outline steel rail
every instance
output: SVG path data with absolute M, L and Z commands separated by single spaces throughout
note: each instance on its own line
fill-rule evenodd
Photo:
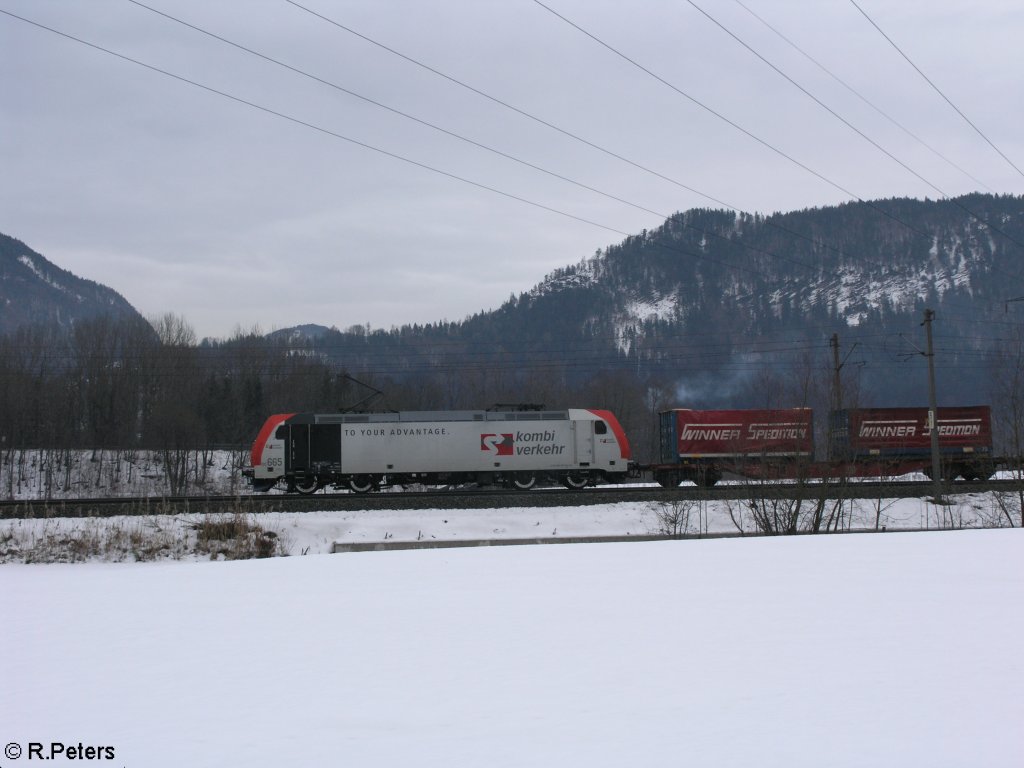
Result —
M 708 489 L 688 485 L 667 489 L 654 486 L 606 486 L 576 490 L 551 488 L 517 491 L 502 489 L 474 489 L 407 491 L 384 491 L 366 494 L 345 493 L 319 493 L 310 495 L 266 494 L 208 495 L 19 500 L 0 500 L 0 519 L 14 519 L 48 517 L 107 517 L 123 515 L 145 516 L 163 514 L 210 513 L 246 513 L 333 511 L 443 509 L 477 509 L 522 507 L 582 506 L 643 501 L 655 503 L 682 500 L 802 499 L 817 500 L 903 498 L 930 497 L 933 482 L 925 480 L 892 482 L 763 482 L 721 485 Z M 1024 492 L 1024 481 L 1012 480 L 945 483 L 943 493 Z

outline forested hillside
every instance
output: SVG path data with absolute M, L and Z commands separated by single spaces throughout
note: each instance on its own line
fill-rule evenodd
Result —
M 554 273 L 493 312 L 480 313 L 464 321 L 371 332 L 358 328 L 321 334 L 308 345 L 318 354 L 354 368 L 397 376 L 485 370 L 496 387 L 527 391 L 552 379 L 578 385 L 599 374 L 620 373 L 671 391 L 681 403 L 694 406 L 757 405 L 770 396 L 761 382 L 767 373 L 780 378 L 793 369 L 831 368 L 830 338 L 836 333 L 841 357 L 861 397 L 871 402 L 916 404 L 925 401 L 923 310 L 935 309 L 936 362 L 940 373 L 940 399 L 946 402 L 978 401 L 988 397 L 978 373 L 990 354 L 1001 354 L 1017 326 L 1013 299 L 1024 294 L 1024 199 L 1010 196 L 973 195 L 947 201 L 887 200 L 765 216 L 699 209 L 677 214 L 656 230 L 646 231 Z
M 21 326 L 51 324 L 67 329 L 82 320 L 102 316 L 141 321 L 141 316 L 122 296 L 106 286 L 79 277 L 55 265 L 22 242 L 0 233 L 0 335 L 11 333 Z

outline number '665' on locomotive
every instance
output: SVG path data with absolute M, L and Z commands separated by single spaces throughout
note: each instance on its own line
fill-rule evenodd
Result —
M 615 415 L 604 410 L 571 409 L 546 411 L 432 411 L 347 414 L 278 414 L 266 420 L 252 448 L 252 467 L 246 472 L 256 490 L 268 490 L 283 479 L 289 489 L 309 494 L 325 485 L 365 492 L 387 485 L 417 483 L 438 485 L 455 483 L 500 484 L 525 490 L 542 481 L 560 482 L 570 488 L 581 488 L 600 479 L 616 480 L 626 477 L 631 457 L 629 442 Z

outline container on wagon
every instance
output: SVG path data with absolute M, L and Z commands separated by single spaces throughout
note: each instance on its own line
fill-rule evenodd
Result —
M 810 408 L 786 409 L 746 409 L 712 410 L 676 409 L 661 413 L 661 461 L 667 463 L 695 459 L 722 459 L 768 457 L 798 459 L 810 458 L 813 454 L 813 416 Z
M 832 457 L 855 460 L 870 457 L 908 457 L 930 455 L 932 428 L 929 417 L 929 409 L 924 407 L 903 408 L 864 408 L 833 411 L 830 416 L 830 443 Z M 993 446 L 990 406 L 958 406 L 937 408 L 937 429 L 940 454 L 945 457 L 991 455 Z

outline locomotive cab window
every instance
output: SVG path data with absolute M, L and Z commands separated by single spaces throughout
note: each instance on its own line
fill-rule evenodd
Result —
M 607 424 L 603 421 L 595 421 L 595 434 L 602 435 L 607 433 Z
M 288 433 L 288 429 L 287 425 L 280 425 L 275 432 L 275 439 L 282 440 L 286 439 Z

